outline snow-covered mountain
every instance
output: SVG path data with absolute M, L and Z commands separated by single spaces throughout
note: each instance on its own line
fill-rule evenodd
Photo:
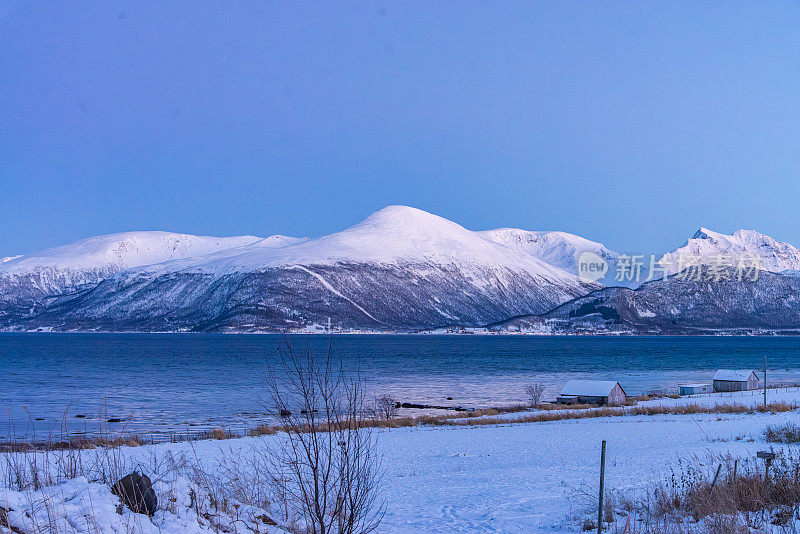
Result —
M 521 251 L 554 266 L 573 274 L 578 274 L 578 259 L 583 252 L 591 252 L 604 259 L 612 266 L 611 273 L 619 254 L 598 243 L 573 234 L 557 231 L 530 231 L 512 228 L 500 228 L 479 233 L 485 238 Z
M 298 327 L 327 323 L 328 317 L 337 326 L 395 329 L 411 329 L 453 325 L 480 325 L 514 315 L 543 312 L 559 304 L 597 289 L 600 285 L 582 282 L 575 276 L 518 250 L 495 242 L 446 219 L 410 207 L 391 206 L 375 213 L 359 224 L 335 234 L 278 247 L 266 246 L 264 241 L 200 256 L 125 270 L 78 294 L 57 299 L 35 316 L 17 317 L 7 322 L 68 329 L 145 330 L 209 330 Z
M 0 269 L 1 274 L 21 274 L 45 270 L 81 272 L 115 272 L 129 268 L 153 264 L 180 258 L 205 255 L 222 250 L 254 243 L 265 238 L 250 236 L 222 237 L 199 236 L 158 231 L 145 231 L 112 234 L 88 238 L 73 243 L 44 250 L 30 255 L 5 258 Z M 273 236 L 283 240 L 292 240 L 281 236 Z
M 112 275 L 123 270 L 183 258 L 206 255 L 223 250 L 258 243 L 267 243 L 271 246 L 281 246 L 298 241 L 294 238 L 275 236 L 266 239 L 252 236 L 220 237 L 199 236 L 156 231 L 119 233 L 89 238 L 70 244 L 49 249 L 33 254 L 7 258 L 0 265 L 0 315 L 11 307 L 30 308 L 40 306 L 43 299 L 77 291 L 93 286 Z
M 687 242 L 673 251 L 663 255 L 660 260 L 670 274 L 676 273 L 695 258 L 702 264 L 710 264 L 733 261 L 734 265 L 738 259 L 748 260 L 757 258 L 762 270 L 773 272 L 791 271 L 800 269 L 800 250 L 794 246 L 753 230 L 738 230 L 731 235 L 716 232 L 701 227 Z
M 675 276 L 648 282 L 636 289 L 616 287 L 605 288 L 564 304 L 547 313 L 536 316 L 517 317 L 497 325 L 500 329 L 569 332 L 588 332 L 621 331 L 640 333 L 693 333 L 742 330 L 757 331 L 761 330 L 800 331 L 800 277 L 761 271 L 757 277 L 738 279 L 733 268 L 728 268 L 723 280 L 711 281 L 709 277 L 719 274 L 701 266 L 699 278 Z
M 800 251 L 792 245 L 751 230 L 743 230 L 727 235 L 701 228 L 682 246 L 662 256 L 660 260 L 670 276 L 663 278 L 659 276 L 635 289 L 610 287 L 571 301 L 545 314 L 516 317 L 496 325 L 499 329 L 518 330 L 578 332 L 595 331 L 630 331 L 642 333 L 679 333 L 727 330 L 761 330 L 800 331 Z
M 159 272 L 192 269 L 198 272 L 214 273 L 250 271 L 271 267 L 311 264 L 328 265 L 345 262 L 367 262 L 385 264 L 404 262 L 444 264 L 458 262 L 464 266 L 489 264 L 508 269 L 524 268 L 541 272 L 555 278 L 568 278 L 560 267 L 520 247 L 510 249 L 501 241 L 492 238 L 491 232 L 477 232 L 468 230 L 454 222 L 418 209 L 405 206 L 389 206 L 372 214 L 365 220 L 343 231 L 311 240 L 306 240 L 281 248 L 254 246 L 227 250 L 216 254 L 153 267 L 150 272 Z
M 23 330 L 32 329 L 138 331 L 238 331 L 306 328 L 331 323 L 337 327 L 388 330 L 405 330 L 495 324 L 511 329 L 524 327 L 539 331 L 613 330 L 655 332 L 680 332 L 729 328 L 790 330 L 800 325 L 800 250 L 753 231 L 740 230 L 729 236 L 702 229 L 679 248 L 663 256 L 675 264 L 682 253 L 712 265 L 718 257 L 759 257 L 762 271 L 758 280 L 739 280 L 732 274 L 713 281 L 675 276 L 649 282 L 634 290 L 583 281 L 577 277 L 577 258 L 587 251 L 609 263 L 611 272 L 622 256 L 598 243 L 564 232 L 540 232 L 506 228 L 476 232 L 432 214 L 405 206 L 389 206 L 346 230 L 314 239 L 300 239 L 282 236 L 214 238 L 157 232 L 134 232 L 93 238 L 27 256 L 4 258 L 0 263 L 0 329 Z M 720 276 L 710 265 L 702 268 L 708 275 Z

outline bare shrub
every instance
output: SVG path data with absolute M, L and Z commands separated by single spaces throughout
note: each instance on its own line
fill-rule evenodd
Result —
M 304 525 L 305 531 L 315 534 L 359 534 L 371 532 L 379 526 L 385 511 L 385 502 L 380 499 L 379 486 L 382 470 L 382 460 L 376 451 L 374 438 L 369 427 L 362 424 L 364 409 L 364 393 L 362 383 L 348 376 L 334 360 L 330 348 L 326 355 L 316 358 L 308 351 L 300 356 L 287 340 L 282 351 L 283 368 L 280 374 L 270 371 L 267 380 L 268 398 L 267 409 L 279 422 L 278 426 L 284 432 L 272 457 L 270 472 L 275 492 L 285 497 L 288 519 L 296 518 Z
M 680 396 L 673 391 L 667 388 L 652 388 L 647 391 L 646 397 L 655 398 L 663 398 L 667 397 L 672 398 L 679 398 Z
M 545 388 L 542 384 L 538 383 L 535 383 L 526 385 L 525 392 L 527 396 L 531 407 L 538 407 L 541 403 L 544 394 Z
M 389 421 L 397 417 L 399 412 L 399 403 L 391 395 L 381 395 L 374 403 L 370 410 L 377 418 Z
M 800 425 L 790 422 L 779 426 L 768 426 L 764 432 L 764 437 L 767 442 L 773 442 L 791 444 L 800 443 Z

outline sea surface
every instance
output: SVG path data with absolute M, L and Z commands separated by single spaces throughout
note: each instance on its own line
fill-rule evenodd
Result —
M 571 378 L 618 380 L 630 395 L 642 394 L 654 389 L 677 391 L 678 383 L 709 382 L 717 368 L 751 368 L 760 372 L 767 356 L 770 383 L 800 383 L 800 337 L 648 337 L 417 335 L 269 335 L 0 333 L 0 438 L 42 439 L 103 432 L 166 435 L 220 427 L 240 432 L 266 421 L 264 379 L 268 371 L 281 372 L 280 348 L 288 343 L 298 352 L 325 355 L 330 347 L 345 369 L 360 375 L 372 397 L 387 394 L 402 402 L 447 406 L 486 407 L 525 401 L 524 385 L 537 382 L 546 386 L 545 398 L 554 398 L 564 383 Z

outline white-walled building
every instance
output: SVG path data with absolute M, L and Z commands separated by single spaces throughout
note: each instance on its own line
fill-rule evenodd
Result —
M 725 392 L 754 390 L 759 388 L 760 383 L 760 379 L 753 370 L 737 370 L 719 369 L 713 377 L 713 388 L 714 392 Z
M 614 381 L 574 380 L 569 380 L 563 389 L 557 400 L 559 403 L 572 404 L 582 404 L 621 405 L 626 403 L 627 397 L 625 392 L 618 382 Z

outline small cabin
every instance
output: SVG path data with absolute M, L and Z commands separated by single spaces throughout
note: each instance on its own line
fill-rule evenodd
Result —
M 713 388 L 712 384 L 704 383 L 699 383 L 695 384 L 684 384 L 679 386 L 679 391 L 680 395 L 690 395 L 704 393 L 709 393 L 713 392 Z
M 754 371 L 750 370 L 733 370 L 719 369 L 713 378 L 713 392 L 729 392 L 753 390 L 758 389 L 760 380 Z
M 617 381 L 569 380 L 563 389 L 557 400 L 558 403 L 567 404 L 587 404 L 610 405 L 621 405 L 626 403 L 627 397 L 625 392 Z

